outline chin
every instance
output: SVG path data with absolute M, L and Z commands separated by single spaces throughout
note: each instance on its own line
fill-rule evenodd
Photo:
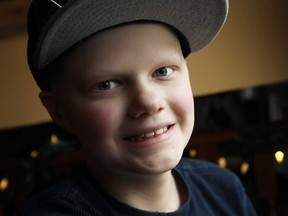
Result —
M 144 174 L 159 174 L 164 173 L 170 171 L 176 167 L 180 160 L 182 156 L 182 155 L 178 156 L 174 154 L 172 157 L 167 156 L 161 158 L 160 156 L 155 160 L 148 160 L 141 163 L 140 167 L 141 167 L 140 169 L 143 175 Z

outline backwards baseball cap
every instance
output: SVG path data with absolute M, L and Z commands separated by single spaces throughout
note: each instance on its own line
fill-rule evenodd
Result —
M 216 36 L 220 30 L 226 19 L 228 10 L 228 0 L 33 0 L 28 13 L 28 47 L 27 51 L 29 67 L 39 87 L 43 90 L 49 90 L 50 86 L 49 81 L 44 74 L 45 68 L 79 42 L 98 32 L 112 27 L 135 22 L 153 22 L 162 23 L 171 27 L 176 33 L 179 39 L 184 57 L 187 57 L 191 52 L 195 52 L 200 50 L 207 46 Z

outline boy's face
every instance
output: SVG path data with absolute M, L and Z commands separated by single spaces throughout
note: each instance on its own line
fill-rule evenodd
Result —
M 194 107 L 188 72 L 185 60 L 182 55 L 180 44 L 175 35 L 164 26 L 156 24 L 132 24 L 100 32 L 92 37 L 73 50 L 64 61 L 65 70 L 56 83 L 50 97 L 42 97 L 42 101 L 49 111 L 55 121 L 77 136 L 83 148 L 89 167 L 95 172 L 101 172 L 117 174 L 158 174 L 171 169 L 178 163 L 191 134 L 194 123 Z

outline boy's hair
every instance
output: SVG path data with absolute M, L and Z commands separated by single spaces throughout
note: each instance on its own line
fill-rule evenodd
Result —
M 219 32 L 227 17 L 228 5 L 228 0 L 133 0 L 33 0 L 28 13 L 28 46 L 27 53 L 29 66 L 38 85 L 43 90 L 50 90 L 49 74 L 51 70 L 53 71 L 61 58 L 71 48 L 83 40 L 100 31 L 117 26 L 135 22 L 152 22 L 161 23 L 170 27 L 176 34 L 180 42 L 184 57 L 187 57 L 191 52 L 195 52 L 200 50 L 209 44 Z

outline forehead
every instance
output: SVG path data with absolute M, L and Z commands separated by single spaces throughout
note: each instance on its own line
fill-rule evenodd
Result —
M 174 32 L 167 27 L 161 24 L 142 23 L 140 24 L 131 24 L 109 29 L 92 36 L 86 40 L 81 42 L 68 53 L 66 55 L 61 62 L 61 77 L 65 79 L 59 79 L 66 82 L 70 76 L 79 77 L 89 73 L 98 73 L 102 75 L 104 71 L 108 71 L 138 69 L 135 67 L 149 67 L 154 64 L 164 63 L 168 59 L 179 59 L 183 58 L 180 42 Z

